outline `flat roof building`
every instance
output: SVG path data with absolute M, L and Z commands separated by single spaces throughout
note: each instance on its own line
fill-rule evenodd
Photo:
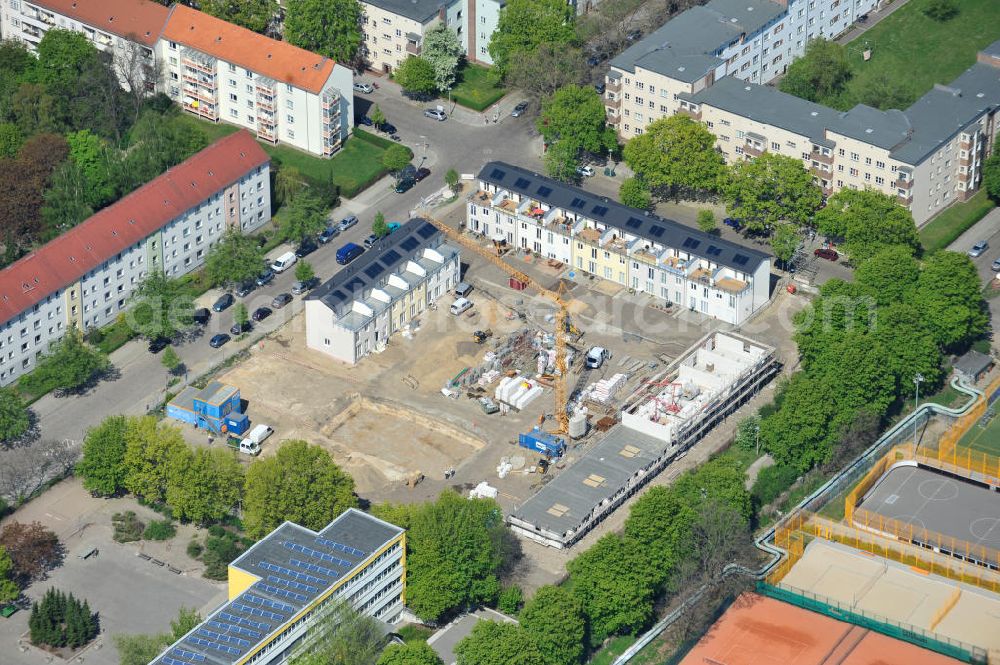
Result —
M 200 624 L 154 659 L 150 665 L 232 665 L 281 663 L 319 637 L 314 630 L 335 598 L 345 601 L 358 611 L 388 623 L 397 621 L 402 609 L 405 580 L 405 531 L 354 508 L 345 511 L 318 533 L 287 521 L 255 544 L 229 565 L 229 600 L 213 612 Z
M 479 173 L 479 189 L 468 196 L 467 227 L 500 242 L 567 264 L 573 268 L 663 300 L 739 326 L 770 300 L 770 255 L 634 208 L 505 162 L 488 162 Z
M 0 385 L 7 385 L 32 368 L 51 343 L 62 338 L 69 325 L 83 330 L 105 326 L 126 309 L 133 290 L 151 270 L 163 271 L 168 277 L 178 277 L 201 266 L 209 249 L 231 228 L 249 234 L 270 220 L 269 156 L 247 132 L 241 131 L 221 139 L 31 253 L 0 271 Z
M 424 219 L 414 218 L 385 237 L 306 297 L 306 342 L 308 347 L 336 359 L 353 364 L 369 354 L 383 349 L 392 335 L 403 330 L 431 304 L 458 284 L 460 275 L 460 248 L 445 242 L 438 228 Z

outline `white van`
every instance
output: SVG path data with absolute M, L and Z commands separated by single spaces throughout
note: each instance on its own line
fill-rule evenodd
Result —
M 277 273 L 283 272 L 296 263 L 297 259 L 295 253 L 290 251 L 283 254 L 274 261 L 270 266 L 271 270 Z
M 473 304 L 470 300 L 460 297 L 454 301 L 450 308 L 451 315 L 459 315 L 472 308 Z
M 250 432 L 240 441 L 239 450 L 242 453 L 255 456 L 259 454 L 261 450 L 261 443 L 273 433 L 273 429 L 269 426 L 264 424 L 258 424 L 252 428 Z

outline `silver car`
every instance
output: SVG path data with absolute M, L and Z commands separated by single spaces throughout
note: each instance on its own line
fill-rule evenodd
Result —
M 977 258 L 983 254 L 987 250 L 989 246 L 987 241 L 983 240 L 976 243 L 967 253 L 969 257 L 973 258 Z
M 444 121 L 448 118 L 445 112 L 439 109 L 427 109 L 423 112 L 425 116 L 440 121 Z
M 512 117 L 519 117 L 524 114 L 528 107 L 528 102 L 521 102 L 514 107 L 511 114 Z
M 368 83 L 364 82 L 353 82 L 353 90 L 360 93 L 367 94 L 372 93 L 374 89 L 372 85 Z

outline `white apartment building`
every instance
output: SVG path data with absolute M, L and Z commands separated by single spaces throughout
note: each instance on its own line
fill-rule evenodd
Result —
M 998 134 L 997 112 L 1000 107 L 1000 40 L 980 52 L 976 63 L 948 85 L 937 85 L 906 110 L 881 111 L 861 104 L 843 113 L 770 88 L 728 77 L 697 93 L 680 95 L 680 111 L 702 121 L 717 137 L 717 147 L 728 160 L 755 157 L 767 151 L 801 158 L 827 196 L 844 188 L 859 189 L 872 188 L 897 197 L 900 204 L 908 206 L 919 225 L 953 203 L 969 198 L 980 186 L 982 160 L 988 156 Z
M 166 7 L 151 0 L 102 0 L 98 2 L 77 0 L 0 0 L 0 36 L 5 39 L 15 39 L 25 43 L 33 52 L 45 33 L 52 28 L 71 30 L 85 35 L 100 51 L 109 52 L 120 63 L 134 63 L 137 74 L 131 78 L 136 82 L 141 81 L 151 90 L 155 84 L 155 72 L 160 64 L 156 58 L 156 45 L 170 10 Z M 131 82 L 122 75 L 123 67 L 119 67 L 119 76 L 126 89 Z
M 150 270 L 160 270 L 174 278 L 200 267 L 208 251 L 230 227 L 249 233 L 270 220 L 269 157 L 248 133 L 241 131 L 220 140 L 35 251 L 0 271 L 0 385 L 8 385 L 33 368 L 39 357 L 72 326 L 83 329 L 108 325 L 127 307 L 134 288 Z
M 487 48 L 498 21 L 499 13 L 506 0 L 362 0 L 364 38 L 362 49 L 369 69 L 389 73 L 401 64 L 409 55 L 421 55 L 423 39 L 429 30 L 442 23 L 455 31 L 469 61 L 493 64 Z
M 468 198 L 467 227 L 492 239 L 560 261 L 580 271 L 738 326 L 769 301 L 770 260 L 769 255 L 616 202 L 504 162 L 488 162 L 479 174 L 479 189 Z
M 606 78 L 605 102 L 608 119 L 623 140 L 638 135 L 649 123 L 677 112 L 681 94 L 695 94 L 727 76 L 763 84 L 784 72 L 790 62 L 804 53 L 807 42 L 815 38 L 833 38 L 846 30 L 861 16 L 876 8 L 881 0 L 712 0 L 705 5 L 694 7 L 678 15 L 612 60 Z
M 426 220 L 415 218 L 400 227 L 309 294 L 305 300 L 307 346 L 337 360 L 353 364 L 371 353 L 383 349 L 393 334 L 402 330 L 429 305 L 451 290 L 460 280 L 460 249 L 446 242 L 438 229 Z
M 328 157 L 337 151 L 349 134 L 353 119 L 353 74 L 351 70 L 327 58 L 236 26 L 180 4 L 172 7 L 157 48 L 158 60 L 163 64 L 163 89 L 184 110 L 214 122 L 223 121 L 247 128 L 263 141 L 287 144 L 313 154 Z
M 286 521 L 228 565 L 228 601 L 210 614 L 206 619 L 156 657 L 149 665 L 278 665 L 307 649 L 321 636 L 314 630 L 337 610 L 336 601 L 344 601 L 358 611 L 392 625 L 402 613 L 405 585 L 405 530 L 350 507 L 319 532 Z

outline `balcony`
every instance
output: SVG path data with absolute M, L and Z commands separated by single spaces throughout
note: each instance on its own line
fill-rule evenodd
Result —
M 893 186 L 899 189 L 912 190 L 913 182 L 912 178 L 905 179 L 897 178 L 897 180 L 893 182 Z
M 744 154 L 750 157 L 758 157 L 763 154 L 764 150 L 762 146 L 749 143 L 747 143 L 743 146 Z
M 405 49 L 406 53 L 416 56 L 419 56 L 421 52 L 421 46 L 416 43 L 408 40 Z
M 606 79 L 606 90 L 609 92 L 614 92 L 616 93 L 621 91 L 621 82 L 620 78 L 613 78 L 609 76 Z
M 216 96 L 196 87 L 189 86 L 185 86 L 183 92 L 185 95 L 208 103 L 214 106 L 217 102 Z
M 209 75 L 215 77 L 214 60 L 211 62 L 200 62 L 189 56 L 182 57 L 182 64 L 187 67 Z
M 183 108 L 189 112 L 214 122 L 218 121 L 219 117 L 216 108 L 214 104 L 207 104 L 196 100 L 191 102 L 185 101 L 182 105 Z
M 217 88 L 213 77 L 206 77 L 200 74 L 194 74 L 186 72 L 182 74 L 183 81 L 187 84 L 197 86 L 214 92 Z
M 272 125 L 268 126 L 263 123 L 258 123 L 257 130 L 257 135 L 258 139 L 277 144 L 278 139 L 277 138 L 276 131 Z
M 809 158 L 811 161 L 818 162 L 825 165 L 832 166 L 833 162 L 833 158 L 832 154 L 824 154 L 821 152 L 815 151 L 811 151 Z
M 695 110 L 681 106 L 677 109 L 677 113 L 686 115 L 696 120 L 701 120 L 701 113 L 700 108 L 697 110 Z
M 620 116 L 612 113 L 607 113 L 606 121 L 609 125 L 616 126 L 620 123 Z
M 808 168 L 809 172 L 819 178 L 824 180 L 829 178 L 831 175 L 831 171 L 822 167 L 824 166 L 813 162 Z
M 905 196 L 897 192 L 897 198 L 900 204 L 905 206 L 909 206 L 913 200 L 913 196 L 911 192 L 906 195 Z
M 274 98 L 266 95 L 261 94 L 259 90 L 257 96 L 256 94 L 255 102 L 257 109 L 263 111 L 271 113 L 275 111 L 276 106 Z

